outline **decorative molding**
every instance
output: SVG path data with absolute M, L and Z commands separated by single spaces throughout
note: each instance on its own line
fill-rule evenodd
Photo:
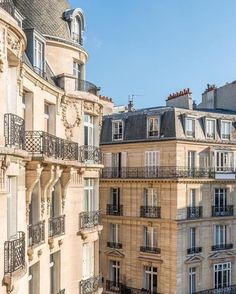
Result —
M 102 116 L 102 106 L 100 104 L 87 101 L 84 101 L 84 112 L 91 114 L 95 116 Z
M 201 262 L 205 259 L 204 258 L 202 255 L 198 254 L 193 254 L 195 255 L 192 255 L 185 260 L 185 262 L 186 264 L 196 262 Z
M 64 170 L 61 176 L 62 195 L 62 209 L 64 212 L 65 202 L 65 201 L 67 194 L 68 187 L 69 185 L 72 181 L 73 176 L 74 174 L 74 170 L 73 168 L 69 168 L 69 169 Z

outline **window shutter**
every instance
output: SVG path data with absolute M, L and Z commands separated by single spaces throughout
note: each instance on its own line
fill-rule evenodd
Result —
M 112 165 L 112 154 L 110 153 L 104 153 L 104 166 L 107 167 L 111 167 Z
M 127 165 L 127 152 L 122 152 L 121 157 L 121 167 L 126 167 Z

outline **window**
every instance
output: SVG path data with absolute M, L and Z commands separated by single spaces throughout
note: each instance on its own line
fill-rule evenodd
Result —
M 75 89 L 76 91 L 83 90 L 82 85 L 83 85 L 81 79 L 81 65 L 77 62 L 74 61 L 73 64 L 73 75 L 74 75 L 76 79 L 75 80 Z
M 115 243 L 119 243 L 119 225 L 117 224 L 110 224 L 110 242 Z
M 150 291 L 152 293 L 157 293 L 157 267 L 149 266 L 145 266 L 144 269 L 144 289 Z
M 50 114 L 49 109 L 50 107 L 48 103 L 45 103 L 44 106 L 44 130 L 45 132 L 49 132 L 49 124 Z
M 190 176 L 193 176 L 195 172 L 196 158 L 196 152 L 194 151 L 188 151 L 188 159 L 187 157 L 188 163 L 188 171 Z
M 24 91 L 22 98 L 22 117 L 25 121 L 25 119 L 26 115 L 25 117 L 26 107 L 25 93 Z
M 40 274 L 39 276 L 40 270 L 40 263 L 38 262 L 33 265 L 29 267 L 29 278 L 28 276 L 29 282 L 29 294 L 40 294 Z
M 50 255 L 50 293 L 58 293 L 60 290 L 60 251 L 57 252 Z
M 191 118 L 186 118 L 186 136 L 191 137 L 195 137 L 195 119 Z
M 150 248 L 157 248 L 157 228 L 151 227 L 144 227 L 144 246 Z
M 118 208 L 120 204 L 120 188 L 111 188 L 111 196 L 110 203 L 114 206 Z
M 221 138 L 224 139 L 229 140 L 231 136 L 231 122 L 229 121 L 221 121 Z
M 190 243 L 190 245 L 189 243 L 191 249 L 195 248 L 196 246 L 196 228 L 194 227 L 190 227 L 190 232 L 189 230 L 190 237 L 189 239 Z
M 94 144 L 94 117 L 88 114 L 85 114 L 84 117 L 84 145 L 89 146 L 93 146 Z
M 227 242 L 227 226 L 225 225 L 216 225 L 215 228 L 215 245 L 221 246 L 226 244 Z
M 148 118 L 148 137 L 154 137 L 159 136 L 159 129 L 158 118 L 156 117 L 150 117 L 152 118 Z
M 231 262 L 226 262 L 228 263 L 214 264 L 214 288 L 217 289 L 223 288 L 231 286 Z
M 17 198 L 17 178 L 15 177 L 8 177 L 8 187 L 7 206 L 7 223 L 8 235 L 8 239 L 14 238 L 16 236 L 17 232 L 17 215 L 18 208 L 17 210 L 18 205 Z
M 196 291 L 196 269 L 195 267 L 191 267 L 190 269 L 189 267 L 189 294 L 194 294 Z
M 42 76 L 44 75 L 44 43 L 42 43 L 39 39 L 35 38 L 34 43 L 34 67 L 37 73 Z
M 94 244 L 93 242 L 91 243 L 84 243 L 83 246 L 83 275 L 82 275 L 83 280 L 85 280 L 93 276 L 94 274 Z
M 158 190 L 155 188 L 145 188 L 144 191 L 144 206 L 150 206 L 154 207 L 158 206 Z
M 98 209 L 98 206 L 97 193 L 95 193 L 95 180 L 93 179 L 85 179 L 84 192 L 84 211 L 90 212 L 99 210 Z
M 119 288 L 120 278 L 120 262 L 118 261 L 110 261 L 110 279 L 112 282 L 112 287 Z M 110 288 L 112 289 L 110 290 L 116 290 L 114 289 Z
M 224 211 L 227 205 L 227 189 L 217 188 L 216 190 L 215 188 L 214 198 L 214 202 L 215 210 L 217 210 L 219 212 Z
M 211 139 L 215 139 L 216 131 L 216 121 L 213 119 L 207 119 L 206 122 L 206 137 Z
M 123 138 L 123 122 L 121 121 L 113 121 L 112 124 L 112 136 L 113 140 L 122 140 Z
M 75 17 L 73 21 L 72 22 L 72 39 L 76 42 L 82 45 L 81 30 L 81 26 L 80 21 L 78 17 Z
M 233 152 L 223 151 L 217 151 L 216 154 L 216 171 L 233 171 L 234 169 L 234 154 Z
M 196 189 L 191 189 L 190 192 L 190 207 L 196 207 Z
M 145 164 L 146 176 L 149 177 L 153 176 L 157 176 L 158 172 L 160 157 L 160 152 L 158 151 L 146 151 L 145 154 Z

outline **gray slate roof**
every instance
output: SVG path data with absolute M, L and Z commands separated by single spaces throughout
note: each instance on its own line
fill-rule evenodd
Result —
M 71 40 L 70 35 L 68 23 L 62 18 L 63 14 L 66 10 L 70 8 L 69 2 L 66 0 L 13 0 L 15 5 L 20 12 L 25 18 L 23 22 L 23 28 L 35 28 L 39 32 L 44 35 L 48 35 L 65 39 L 66 40 Z

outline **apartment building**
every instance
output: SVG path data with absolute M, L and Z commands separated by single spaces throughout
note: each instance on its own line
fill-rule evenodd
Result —
M 0 274 L 1 278 L 0 293 L 27 294 L 102 293 L 99 271 L 99 234 L 102 228 L 100 220 L 99 203 L 99 174 L 102 167 L 101 154 L 99 147 L 99 133 L 101 128 L 103 104 L 112 105 L 111 101 L 99 97 L 99 88 L 86 80 L 85 72 L 88 55 L 83 46 L 83 34 L 85 27 L 85 17 L 83 11 L 79 8 L 72 9 L 67 0 L 50 0 L 42 1 L 20 0 L 0 0 L 0 154 Z
M 205 101 L 207 94 L 213 102 L 207 107 L 195 106 L 189 89 L 170 95 L 166 102 L 166 106 L 115 113 L 104 116 L 101 137 L 101 148 L 104 155 L 104 167 L 100 184 L 100 206 L 102 213 L 103 230 L 101 234 L 100 243 L 101 258 L 100 263 L 104 284 L 104 293 L 122 293 L 135 294 L 139 293 L 184 294 L 236 293 L 236 250 L 236 220 L 235 216 L 236 194 L 236 175 L 235 171 L 236 147 L 236 111 L 227 110 L 227 99 L 224 100 L 225 110 L 214 107 L 214 95 L 210 92 L 215 90 L 209 87 L 204 94 Z

